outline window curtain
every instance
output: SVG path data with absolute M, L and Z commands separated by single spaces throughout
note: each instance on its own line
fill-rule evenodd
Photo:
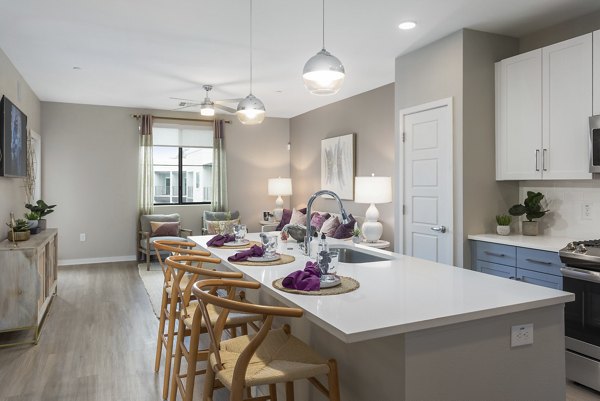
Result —
M 224 212 L 228 211 L 227 186 L 227 181 L 226 158 L 224 140 L 224 120 L 215 120 L 214 123 L 213 159 L 213 167 L 212 171 L 213 177 L 212 207 L 212 211 L 217 211 Z
M 150 115 L 142 115 L 140 118 L 139 132 L 140 136 L 139 161 L 138 196 L 138 206 L 139 216 L 149 214 L 153 214 L 154 208 L 154 201 L 153 197 L 154 187 L 153 162 L 153 140 L 152 135 L 153 117 Z

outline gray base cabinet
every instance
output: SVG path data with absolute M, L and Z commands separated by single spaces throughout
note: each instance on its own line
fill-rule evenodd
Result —
M 50 304 L 57 291 L 57 229 L 47 229 L 38 234 L 34 235 L 27 241 L 17 242 L 17 246 L 6 239 L 0 243 L 0 332 L 8 332 L 28 330 L 34 330 L 33 338 L 27 343 L 37 343 L 39 337 L 41 325 Z M 0 347 L 15 344 L 8 344 L 0 343 Z
M 474 263 L 474 270 L 484 273 L 525 282 L 546 287 L 562 290 L 562 277 L 560 270 L 562 265 L 558 253 L 531 249 L 480 241 L 471 241 L 472 249 L 472 259 Z

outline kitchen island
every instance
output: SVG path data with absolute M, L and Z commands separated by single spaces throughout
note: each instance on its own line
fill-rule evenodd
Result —
M 308 343 L 324 355 L 338 359 L 343 400 L 561 400 L 565 399 L 564 335 L 563 304 L 574 299 L 572 294 L 495 277 L 467 270 L 354 244 L 348 241 L 331 241 L 330 245 L 352 248 L 367 254 L 379 256 L 381 261 L 357 264 L 343 263 L 339 265 L 338 274 L 359 280 L 360 288 L 347 294 L 327 296 L 311 296 L 286 293 L 272 287 L 273 281 L 303 267 L 309 258 L 300 253 L 297 244 L 281 243 L 279 251 L 296 257 L 293 263 L 275 266 L 247 266 L 226 261 L 236 250 L 206 247 L 209 236 L 189 238 L 222 259 L 224 267 L 244 273 L 247 279 L 258 281 L 263 285 L 256 300 L 265 303 L 301 307 L 305 312 L 304 318 L 290 321 L 294 334 Z M 534 344 L 511 348 L 511 326 L 533 323 Z M 298 399 L 318 400 L 322 397 L 298 385 Z M 249 239 L 258 239 L 258 234 L 250 234 Z

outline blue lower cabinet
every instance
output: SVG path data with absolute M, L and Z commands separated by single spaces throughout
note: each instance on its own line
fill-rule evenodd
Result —
M 555 289 L 562 290 L 562 276 L 557 276 L 549 274 L 532 271 L 524 269 L 517 269 L 517 279 L 521 281 L 537 285 Z
M 514 279 L 516 276 L 516 268 L 514 267 L 478 260 L 476 263 L 476 270 L 480 272 L 497 276 L 505 278 L 509 278 Z

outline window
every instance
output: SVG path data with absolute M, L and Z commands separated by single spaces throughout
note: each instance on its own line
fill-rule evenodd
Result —
M 196 125 L 154 124 L 153 129 L 154 193 L 154 201 L 155 205 L 180 204 L 195 204 L 210 203 L 212 198 L 213 130 L 211 125 Z

